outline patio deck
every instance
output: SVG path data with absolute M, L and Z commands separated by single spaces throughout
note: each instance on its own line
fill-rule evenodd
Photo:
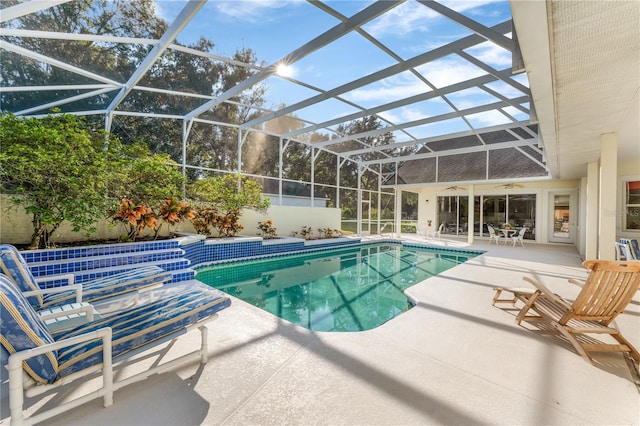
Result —
M 443 239 L 432 244 L 488 250 L 485 254 L 411 288 L 409 293 L 419 301 L 415 308 L 373 330 L 357 333 L 332 333 L 312 332 L 282 320 L 237 299 L 210 325 L 210 362 L 203 367 L 193 364 L 116 391 L 114 406 L 104 409 L 99 399 L 56 418 L 49 424 L 72 425 L 130 425 L 370 424 L 640 424 L 640 397 L 637 381 L 623 355 L 599 355 L 597 366 L 588 365 L 569 345 L 557 337 L 515 325 L 514 313 L 491 306 L 494 285 L 523 287 L 522 275 L 532 275 L 565 297 L 575 296 L 577 287 L 566 283 L 567 279 L 587 277 L 574 246 L 524 244 L 526 248 L 489 245 L 483 240 L 472 246 L 462 242 Z M 640 294 L 618 320 L 619 327 L 635 346 L 640 348 Z M 164 349 L 159 356 L 172 357 L 198 344 L 197 332 Z M 8 423 L 8 401 L 2 399 L 2 423 Z M 69 395 L 54 395 L 45 403 L 48 407 Z M 148 353 L 143 363 L 153 363 L 157 358 Z

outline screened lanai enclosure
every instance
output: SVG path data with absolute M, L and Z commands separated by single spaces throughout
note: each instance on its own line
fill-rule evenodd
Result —
M 432 185 L 456 186 L 460 183 L 501 183 L 546 177 L 548 170 L 508 2 L 437 2 L 432 0 L 228 2 L 224 1 L 80 0 L 24 1 L 2 0 L 0 13 L 1 83 L 1 110 L 28 117 L 60 112 L 83 115 L 92 126 L 103 127 L 124 142 L 143 141 L 155 152 L 168 153 L 190 180 L 213 174 L 241 173 L 259 182 L 275 204 L 286 204 L 291 197 L 308 206 L 340 208 L 344 228 L 357 232 L 387 232 L 399 218 L 397 191 Z M 456 233 L 460 222 L 460 197 L 439 200 L 443 215 L 455 211 L 447 221 Z M 486 209 L 509 203 L 515 209 L 531 209 L 531 200 L 488 200 Z

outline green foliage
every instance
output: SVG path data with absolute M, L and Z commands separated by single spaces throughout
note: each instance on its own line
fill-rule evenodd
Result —
M 131 146 L 118 145 L 118 149 L 112 148 L 113 155 L 110 159 L 112 167 L 112 178 L 109 183 L 111 200 L 121 200 L 120 205 L 112 210 L 111 218 L 114 223 L 120 223 L 128 227 L 127 235 L 130 240 L 134 241 L 146 227 L 154 230 L 154 240 L 164 222 L 173 227 L 183 220 L 191 219 L 192 214 L 189 206 L 185 203 L 178 201 L 181 197 L 185 180 L 175 162 L 166 154 L 151 154 L 147 146 L 139 143 Z M 143 208 L 145 213 L 140 213 Z
M 111 176 L 108 159 L 109 152 L 105 147 L 105 134 L 87 130 L 81 117 L 69 115 L 48 116 L 42 119 L 22 118 L 2 113 L 0 117 L 0 139 L 2 143 L 0 154 L 0 180 L 3 193 L 10 194 L 12 202 L 23 206 L 32 217 L 33 231 L 30 248 L 48 247 L 51 236 L 64 220 L 68 221 L 76 232 L 83 230 L 89 235 L 95 231 L 94 218 L 102 216 L 107 209 L 108 182 Z
M 319 228 L 318 231 L 320 235 L 320 238 L 338 238 L 342 235 L 341 231 L 337 229 L 325 228 Z
M 157 214 L 156 215 L 151 208 L 144 204 L 137 204 L 131 200 L 123 199 L 120 208 L 120 210 L 113 215 L 112 220 L 115 223 L 120 223 L 128 227 L 128 231 L 125 239 L 122 235 L 120 239 L 122 241 L 134 241 L 145 228 L 159 229 Z
M 224 237 L 231 237 L 237 235 L 244 227 L 239 223 L 240 215 L 240 211 L 236 209 L 230 209 L 227 213 L 222 215 L 218 216 L 216 225 L 219 233 L 219 236 Z
M 205 210 L 213 206 L 220 212 L 215 221 L 209 219 L 203 221 L 217 228 L 220 236 L 231 236 L 235 235 L 244 228 L 239 224 L 242 209 L 250 209 L 261 212 L 266 212 L 270 204 L 269 199 L 262 199 L 262 189 L 259 184 L 240 175 L 226 175 L 222 177 L 210 177 L 199 180 L 189 186 L 189 196 Z M 198 226 L 194 225 L 197 231 L 203 220 L 199 215 L 197 219 Z
M 151 154 L 148 148 L 140 143 L 130 146 L 122 147 L 117 158 L 113 158 L 114 166 L 114 176 L 111 185 L 111 195 L 113 199 L 120 200 L 125 198 L 134 200 L 138 203 L 144 203 L 153 207 L 157 211 L 165 199 L 181 198 L 185 180 L 177 164 L 171 160 L 168 154 Z
M 312 238 L 314 232 L 311 226 L 302 226 L 300 233 L 303 238 L 307 240 Z
M 216 206 L 203 206 L 205 205 L 195 207 L 194 212 L 194 218 L 190 219 L 197 233 L 202 235 L 211 236 L 211 228 L 216 227 L 218 222 L 219 212 Z
M 154 0 L 99 0 L 93 1 L 79 0 L 53 6 L 32 14 L 21 16 L 12 21 L 12 27 L 64 33 L 87 33 L 91 34 L 159 39 L 169 26 L 165 21 L 155 16 Z M 148 54 L 150 46 L 125 43 L 95 43 L 82 40 L 61 40 L 25 37 L 16 37 L 9 40 L 22 48 L 39 52 L 50 52 L 56 59 L 82 69 L 92 70 L 107 78 L 117 81 L 126 81 Z M 5 86 L 56 84 L 64 85 L 90 83 L 90 79 L 82 78 L 59 67 L 47 66 L 21 55 L 3 51 L 0 76 Z M 56 91 L 35 91 L 27 93 L 0 92 L 3 110 L 16 111 L 55 100 L 60 94 Z M 90 110 L 104 108 L 104 98 L 92 97 L 74 102 L 79 109 Z M 2 0 L 3 8 L 22 2 L 14 0 Z M 68 90 L 68 97 L 75 93 Z
M 258 227 L 257 227 L 260 232 L 258 235 L 262 236 L 265 239 L 271 239 L 276 237 L 277 235 L 277 230 L 274 226 L 273 228 L 273 223 L 271 219 L 269 219 L 258 223 Z
M 244 176 L 238 175 L 225 175 L 221 177 L 210 177 L 199 180 L 189 186 L 189 195 L 197 201 L 204 202 L 218 206 L 221 211 L 228 212 L 234 209 L 240 210 L 246 208 L 261 212 L 265 212 L 268 208 L 270 204 L 269 199 L 262 199 L 262 189 L 260 185 Z

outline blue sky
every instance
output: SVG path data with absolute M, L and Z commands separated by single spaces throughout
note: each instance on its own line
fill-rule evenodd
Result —
M 337 24 L 337 20 L 305 1 L 293 0 L 256 0 L 224 1 L 210 0 L 177 38 L 182 43 L 193 43 L 202 35 L 215 42 L 214 53 L 228 57 L 242 47 L 252 48 L 265 64 L 271 64 Z M 450 21 L 417 2 L 410 0 L 362 27 L 405 60 L 469 34 L 470 31 Z M 326 90 L 395 64 L 395 60 L 356 33 L 352 33 L 304 58 L 293 65 L 292 77 Z M 344 97 L 365 107 L 377 106 L 429 89 L 412 74 L 405 72 L 376 83 L 345 93 Z M 421 67 L 417 70 L 438 88 L 486 73 L 456 55 L 450 55 Z M 509 1 L 476 0 L 472 1 L 442 1 L 445 5 L 488 26 L 510 19 Z M 317 93 L 292 84 L 276 76 L 265 81 L 269 87 L 267 107 L 274 107 L 282 103 L 292 104 Z M 413 105 L 385 112 L 384 116 L 394 123 L 450 112 L 451 108 L 442 100 L 433 100 L 422 104 Z M 485 43 L 468 52 L 499 70 L 511 65 L 511 53 L 491 43 Z M 335 100 L 321 103 L 305 110 L 303 117 L 315 121 L 348 114 L 357 111 L 353 107 Z M 451 95 L 450 100 L 460 109 L 490 102 L 497 99 L 478 89 Z M 343 0 L 325 2 L 331 7 L 348 17 L 371 4 L 370 0 L 350 1 Z M 179 0 L 156 0 L 158 14 L 170 23 L 186 3 Z M 463 122 L 454 120 L 449 123 L 428 126 L 416 130 L 422 138 L 434 133 L 467 130 Z M 504 123 L 509 120 L 500 113 L 492 112 L 469 117 L 474 126 L 483 127 Z M 516 90 L 505 84 L 496 82 L 487 85 L 507 96 L 517 96 Z M 527 117 L 513 107 L 506 111 L 521 120 Z M 519 81 L 527 86 L 526 77 L 522 76 Z

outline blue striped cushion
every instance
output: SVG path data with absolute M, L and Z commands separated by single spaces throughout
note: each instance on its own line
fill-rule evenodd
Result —
M 88 282 L 82 283 L 83 289 L 83 301 L 92 303 L 105 298 L 113 297 L 154 285 L 166 282 L 172 279 L 172 274 L 159 267 L 151 265 L 129 270 L 109 276 L 104 277 Z M 42 307 L 45 308 L 75 302 L 75 292 L 70 291 L 68 292 L 56 293 L 44 295 Z
M 30 271 L 26 262 L 20 253 L 14 246 L 7 244 L 2 244 L 0 247 L 0 268 L 1 272 L 10 278 L 18 287 L 23 292 L 41 290 Z M 29 297 L 28 299 L 32 306 L 37 310 L 42 309 L 43 300 L 41 295 Z
M 57 340 L 71 337 L 105 327 L 111 327 L 113 335 L 113 358 L 119 357 L 143 347 L 149 343 L 180 331 L 185 327 L 212 315 L 216 312 L 229 306 L 232 301 L 223 293 L 214 289 L 195 289 L 187 292 L 178 294 L 169 298 L 136 307 L 107 318 L 102 319 L 68 330 L 63 331 L 55 335 Z M 60 349 L 59 353 L 60 377 L 64 376 L 102 362 L 102 341 L 96 341 Z
M 630 249 L 632 253 L 631 254 L 635 260 L 640 260 L 640 247 L 638 241 L 639 240 L 634 239 L 622 238 L 618 241 L 623 244 L 628 244 Z
M 53 338 L 34 310 L 14 284 L 5 276 L 0 274 L 0 287 L 3 291 L 0 295 L 0 343 L 10 354 L 55 342 Z M 24 362 L 23 367 L 28 374 L 35 380 L 41 383 L 51 383 L 57 378 L 58 364 L 57 351 L 53 351 L 30 358 Z
M 631 247 L 633 252 L 634 252 L 635 258 L 636 260 L 640 260 L 640 246 L 637 239 L 631 239 L 630 242 Z

